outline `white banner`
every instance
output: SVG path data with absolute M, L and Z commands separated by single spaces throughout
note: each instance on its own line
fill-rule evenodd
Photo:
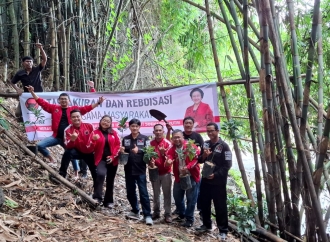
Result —
M 118 128 L 118 121 L 124 117 L 128 117 L 128 121 L 134 118 L 141 120 L 141 126 L 140 133 L 147 135 L 151 135 L 155 124 L 160 123 L 164 124 L 164 122 L 160 122 L 150 115 L 149 110 L 156 109 L 162 112 L 167 116 L 166 120 L 172 125 L 173 129 L 177 128 L 183 130 L 183 120 L 185 116 L 192 116 L 195 120 L 195 130 L 198 132 L 205 132 L 207 122 L 212 121 L 219 123 L 220 119 L 219 117 L 218 98 L 216 84 L 197 85 L 193 85 L 176 88 L 165 91 L 121 94 L 80 93 L 76 92 L 68 92 L 71 101 L 70 105 L 84 106 L 95 103 L 102 94 L 106 99 L 103 103 L 82 117 L 83 121 L 93 124 L 96 129 L 99 125 L 99 121 L 104 114 L 110 115 L 113 119 L 113 127 Z M 30 93 L 23 93 L 20 97 L 20 101 L 27 134 L 29 140 L 39 140 L 52 135 L 51 122 L 51 115 L 43 110 L 38 105 L 32 97 Z M 58 97 L 62 92 L 44 92 L 36 94 L 52 104 L 58 104 Z M 45 117 L 36 121 L 36 115 L 27 108 L 38 108 Z M 129 128 L 124 133 L 125 136 L 130 133 Z

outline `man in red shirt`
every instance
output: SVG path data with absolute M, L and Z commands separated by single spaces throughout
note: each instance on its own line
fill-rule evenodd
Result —
M 188 145 L 188 142 L 184 140 L 183 132 L 180 130 L 174 130 L 172 134 L 172 139 L 173 145 L 168 151 L 167 155 L 168 159 L 166 162 L 167 165 L 173 164 L 173 171 L 175 179 L 173 190 L 173 194 L 176 206 L 180 215 L 174 220 L 180 222 L 178 221 L 186 220 L 181 225 L 185 227 L 192 227 L 194 220 L 194 214 L 195 206 L 197 201 L 198 191 L 200 179 L 200 168 L 198 162 L 198 158 L 200 151 L 195 144 Z M 188 175 L 192 186 L 186 190 L 185 184 L 181 184 Z M 187 205 L 185 207 L 184 196 L 186 194 Z
M 94 181 L 96 177 L 96 168 L 94 162 L 93 147 L 87 146 L 89 143 L 89 138 L 94 129 L 92 124 L 87 123 L 83 123 L 81 119 L 81 113 L 79 109 L 75 109 L 70 112 L 70 116 L 71 124 L 64 131 L 64 144 L 66 148 L 61 161 L 61 166 L 59 172 L 60 176 L 66 177 L 67 173 L 67 169 L 71 160 L 74 159 L 84 160 L 90 169 L 93 180 Z
M 150 143 L 151 146 L 155 147 L 155 151 L 158 155 L 158 159 L 152 159 L 148 165 L 153 168 L 156 166 L 158 167 L 159 176 L 156 182 L 152 182 L 154 203 L 152 219 L 156 219 L 160 218 L 160 188 L 162 187 L 163 194 L 164 198 L 164 206 L 165 214 L 164 212 L 165 222 L 170 223 L 172 222 L 171 213 L 171 194 L 172 180 L 171 176 L 172 166 L 170 165 L 166 165 L 166 158 L 165 154 L 171 145 L 171 142 L 165 139 L 164 138 L 164 127 L 160 124 L 155 124 L 153 134 L 154 132 L 155 137 Z
M 69 117 L 71 111 L 76 109 L 80 110 L 81 114 L 83 115 L 89 112 L 102 103 L 106 99 L 103 97 L 99 98 L 98 102 L 90 105 L 82 106 L 70 106 L 70 100 L 69 95 L 65 93 L 61 93 L 58 99 L 59 104 L 51 104 L 45 100 L 38 97 L 34 90 L 33 86 L 26 86 L 27 90 L 31 93 L 33 97 L 43 110 L 51 114 L 52 122 L 52 127 L 53 135 L 42 140 L 37 144 L 38 149 L 43 156 L 47 158 L 52 166 L 56 166 L 56 162 L 50 154 L 46 147 L 53 147 L 51 146 L 61 145 L 64 149 L 64 144 L 63 140 L 65 128 L 72 122 Z M 95 90 L 91 85 L 91 92 L 95 92 Z

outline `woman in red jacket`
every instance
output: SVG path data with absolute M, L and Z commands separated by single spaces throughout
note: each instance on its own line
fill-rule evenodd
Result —
M 211 122 L 214 122 L 214 118 L 212 110 L 208 104 L 202 102 L 202 100 L 204 96 L 204 92 L 199 88 L 195 88 L 190 92 L 190 96 L 194 104 L 186 109 L 185 115 L 184 118 L 188 117 L 192 117 L 195 121 L 194 126 L 197 132 L 198 131 L 206 131 L 206 125 Z
M 116 174 L 118 166 L 118 153 L 120 149 L 120 139 L 116 131 L 112 130 L 112 119 L 109 115 L 104 115 L 101 119 L 99 124 L 99 128 L 93 131 L 90 137 L 89 145 L 94 148 L 94 159 L 95 165 L 97 169 L 97 174 L 94 186 L 94 191 L 93 198 L 95 199 L 100 203 L 102 200 L 102 193 L 104 181 L 106 175 L 106 190 L 103 202 L 104 207 L 113 208 L 113 195 L 114 181 Z

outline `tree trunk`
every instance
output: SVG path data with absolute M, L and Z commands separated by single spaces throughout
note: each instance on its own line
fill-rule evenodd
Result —
M 309 171 L 309 167 L 306 156 L 304 152 L 304 147 L 297 123 L 294 109 L 293 102 L 290 90 L 287 85 L 288 85 L 288 81 L 286 81 L 286 77 L 283 66 L 284 64 L 283 59 L 280 53 L 279 48 L 278 38 L 277 34 L 274 29 L 274 24 L 271 16 L 269 4 L 269 0 L 265 0 L 260 2 L 263 10 L 263 16 L 266 17 L 269 23 L 270 29 L 274 37 L 272 42 L 274 50 L 276 67 L 279 69 L 280 79 L 283 89 L 285 100 L 289 115 L 290 121 L 292 126 L 298 153 L 304 169 L 304 177 L 306 180 L 315 213 L 317 224 L 319 227 L 319 233 L 320 237 L 323 241 L 327 241 L 327 237 L 324 225 L 321 211 L 321 207 L 316 193 L 313 185 L 313 181 L 311 175 Z
M 19 68 L 19 62 L 20 64 L 19 55 L 19 39 L 17 25 L 17 20 L 14 7 L 14 1 L 12 0 L 8 0 L 8 6 L 9 14 L 12 24 L 11 33 L 12 31 L 12 42 L 14 53 L 14 66 L 13 71 L 16 72 Z
M 24 36 L 23 41 L 24 56 L 26 56 L 30 54 L 30 41 L 29 34 L 30 36 L 29 29 L 29 17 L 28 4 L 28 0 L 22 0 L 22 4 L 23 18 L 23 22 Z

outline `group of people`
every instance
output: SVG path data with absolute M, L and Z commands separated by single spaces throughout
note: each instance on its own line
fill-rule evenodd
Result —
M 226 200 L 226 186 L 228 173 L 232 162 L 232 156 L 229 146 L 219 136 L 219 126 L 212 121 L 206 124 L 207 134 L 210 139 L 204 142 L 200 134 L 193 131 L 195 119 L 189 116 L 184 118 L 183 123 L 184 131 L 178 130 L 173 130 L 170 124 L 166 124 L 167 132 L 166 138 L 164 126 L 160 123 L 155 125 L 153 129 L 154 138 L 149 141 L 149 137 L 140 133 L 141 122 L 137 119 L 130 119 L 129 124 L 130 134 L 121 140 L 112 126 L 112 117 L 105 115 L 100 119 L 98 128 L 94 129 L 91 124 L 82 122 L 82 116 L 102 103 L 106 98 L 99 97 L 98 102 L 88 106 L 70 106 L 70 96 L 65 93 L 60 94 L 57 104 L 51 104 L 39 97 L 34 91 L 42 91 L 41 86 L 40 76 L 40 72 L 45 65 L 45 55 L 43 53 L 43 61 L 37 68 L 31 65 L 32 58 L 23 58 L 23 70 L 13 78 L 12 83 L 16 90 L 20 93 L 16 83 L 21 80 L 25 92 L 30 92 L 41 108 L 51 114 L 53 135 L 44 139 L 37 144 L 39 152 L 48 159 L 51 165 L 57 163 L 46 148 L 60 144 L 65 149 L 58 174 L 67 178 L 67 170 L 71 160 L 83 160 L 89 169 L 93 180 L 93 199 L 107 208 L 112 209 L 114 205 L 114 182 L 118 167 L 118 160 L 121 154 L 128 153 L 128 163 L 124 166 L 127 198 L 131 206 L 131 211 L 125 216 L 132 219 L 140 219 L 140 211 L 136 188 L 137 184 L 144 220 L 147 225 L 153 225 L 153 220 L 161 218 L 160 194 L 162 188 L 164 209 L 164 219 L 166 223 L 179 222 L 185 227 L 192 227 L 194 222 L 194 213 L 196 205 L 202 217 L 203 225 L 195 230 L 201 233 L 212 230 L 211 209 L 211 204 L 213 200 L 216 216 L 216 221 L 219 232 L 218 238 L 224 242 L 228 229 L 228 220 Z M 156 180 L 151 181 L 153 192 L 153 214 L 151 209 L 146 176 L 147 167 L 152 168 L 158 167 L 158 176 Z M 200 164 L 207 161 L 213 163 L 213 169 L 210 175 L 205 177 L 201 175 Z M 144 159 L 145 151 L 144 147 L 153 146 L 158 156 L 147 161 Z M 172 191 L 177 211 L 171 213 Z M 103 195 L 104 181 L 106 185 L 106 189 Z M 172 220 L 173 213 L 178 215 Z M 33 78 L 28 77 L 34 72 L 39 72 L 32 74 Z M 37 45 L 43 52 L 42 46 Z M 174 173 L 174 181 L 171 180 Z

